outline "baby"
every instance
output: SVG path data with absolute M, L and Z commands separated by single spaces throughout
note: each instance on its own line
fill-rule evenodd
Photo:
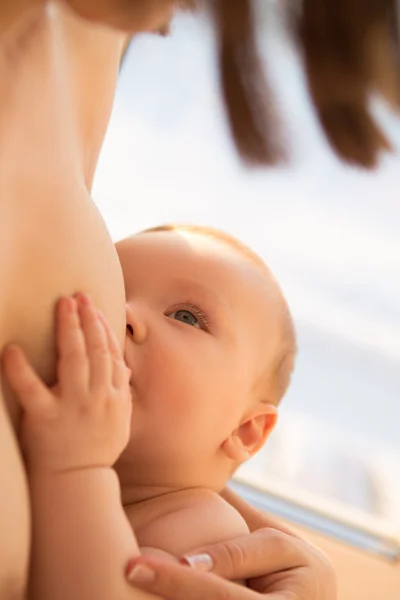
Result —
M 216 230 L 193 226 L 164 226 L 152 229 L 119 242 L 116 246 L 124 274 L 127 308 L 127 333 L 125 360 L 131 370 L 132 414 L 130 441 L 115 466 L 120 480 L 125 510 L 143 551 L 163 551 L 175 557 L 208 543 L 238 536 L 249 530 L 239 514 L 220 498 L 219 493 L 238 466 L 257 452 L 265 442 L 277 421 L 277 407 L 288 385 L 295 355 L 295 340 L 292 322 L 287 305 L 275 280 L 261 259 L 235 238 Z
M 125 359 L 128 376 L 113 333 L 86 295 L 61 300 L 58 311 L 59 382 L 50 391 L 38 379 L 18 348 L 11 348 L 5 353 L 4 368 L 25 412 L 22 427 L 22 443 L 25 450 L 32 493 L 33 519 L 39 540 L 33 552 L 41 551 L 43 558 L 33 562 L 33 580 L 36 568 L 42 571 L 38 579 L 50 588 L 51 558 L 66 531 L 40 537 L 40 527 L 58 528 L 57 518 L 49 489 L 42 491 L 36 473 L 79 473 L 79 483 L 63 492 L 57 486 L 58 501 L 66 503 L 66 495 L 86 484 L 87 490 L 79 492 L 79 510 L 89 512 L 97 543 L 111 548 L 110 538 L 129 524 L 111 509 L 107 533 L 95 519 L 104 522 L 106 512 L 83 504 L 93 502 L 89 472 L 96 468 L 109 468 L 116 462 L 124 510 L 142 553 L 153 553 L 175 560 L 184 553 L 207 544 L 240 536 L 249 531 L 241 516 L 218 495 L 238 466 L 260 450 L 276 423 L 278 405 L 287 388 L 295 358 L 295 335 L 288 307 L 277 284 L 263 261 L 242 243 L 220 231 L 194 226 L 160 226 L 116 243 L 125 281 L 127 316 Z M 101 504 L 107 505 L 107 484 L 102 481 Z M 54 540 L 45 559 L 45 548 L 48 539 Z M 68 502 L 68 512 L 72 512 L 72 500 Z

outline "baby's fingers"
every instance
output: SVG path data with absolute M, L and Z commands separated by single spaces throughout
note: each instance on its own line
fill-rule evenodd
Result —
M 108 346 L 106 333 L 103 324 L 100 319 L 97 310 L 88 296 L 80 293 L 77 297 L 79 306 L 79 312 L 82 329 L 84 334 L 90 371 L 90 388 L 93 392 L 107 389 L 111 383 L 112 379 L 112 372 L 110 352 Z
M 76 300 L 72 298 L 62 298 L 59 303 L 57 309 L 57 341 L 59 358 L 58 369 L 58 377 L 60 386 L 62 393 L 71 396 L 75 396 L 87 390 L 89 381 L 88 364 L 85 342 L 78 313 Z
M 106 334 L 109 351 L 112 359 L 112 383 L 115 388 L 120 389 L 129 382 L 131 373 L 125 363 L 123 355 L 114 332 L 109 325 L 102 313 L 98 310 L 98 315 L 103 325 Z
M 17 395 L 20 401 L 22 407 L 28 414 L 37 414 L 50 408 L 54 401 L 53 395 L 40 379 L 35 372 L 18 346 L 10 346 L 3 352 L 3 364 L 6 376 L 13 390 Z

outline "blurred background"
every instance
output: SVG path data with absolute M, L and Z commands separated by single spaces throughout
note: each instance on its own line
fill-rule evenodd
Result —
M 278 277 L 293 313 L 298 335 L 299 355 L 292 385 L 282 404 L 279 425 L 264 450 L 238 474 L 240 479 L 328 514 L 379 524 L 394 537 L 400 534 L 400 232 L 399 157 L 385 156 L 378 171 L 371 173 L 345 167 L 332 155 L 313 115 L 298 53 L 275 2 L 264 2 L 259 6 L 260 46 L 284 121 L 290 156 L 288 164 L 278 169 L 255 170 L 242 167 L 232 146 L 220 101 L 212 32 L 205 18 L 178 15 L 167 38 L 155 35 L 137 36 L 130 44 L 122 66 L 114 112 L 97 173 L 93 196 L 110 228 L 114 240 L 149 226 L 167 222 L 193 222 L 220 227 L 239 237 L 263 257 Z M 400 124 L 379 99 L 371 99 L 374 110 L 397 147 L 400 141 Z

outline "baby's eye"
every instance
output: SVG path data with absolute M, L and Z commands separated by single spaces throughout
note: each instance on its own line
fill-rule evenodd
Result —
M 181 309 L 168 314 L 167 316 L 171 318 L 182 322 L 196 328 L 201 328 L 198 318 L 191 312 L 187 310 Z

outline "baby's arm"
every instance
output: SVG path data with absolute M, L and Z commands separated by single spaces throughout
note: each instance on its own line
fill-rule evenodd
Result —
M 183 503 L 179 501 L 177 508 L 173 508 L 174 500 L 171 494 L 171 510 L 149 524 L 140 530 L 139 544 L 143 553 L 156 554 L 162 552 L 177 558 L 189 552 L 210 544 L 233 539 L 249 533 L 247 524 L 239 513 L 216 493 L 208 490 L 199 490 L 193 490 L 193 492 Z M 167 498 L 163 497 L 164 505 Z
M 127 370 L 113 335 L 92 304 L 83 296 L 80 301 L 65 298 L 58 307 L 58 383 L 51 391 L 40 381 L 18 348 L 9 348 L 4 357 L 4 367 L 10 383 L 19 397 L 24 411 L 21 432 L 21 441 L 26 459 L 31 501 L 33 531 L 29 598 L 35 600 L 75 600 L 79 599 L 114 600 L 143 600 L 155 597 L 128 587 L 124 571 L 127 561 L 139 553 L 137 542 L 121 506 L 119 483 L 111 467 L 126 444 L 129 436 L 131 404 Z

